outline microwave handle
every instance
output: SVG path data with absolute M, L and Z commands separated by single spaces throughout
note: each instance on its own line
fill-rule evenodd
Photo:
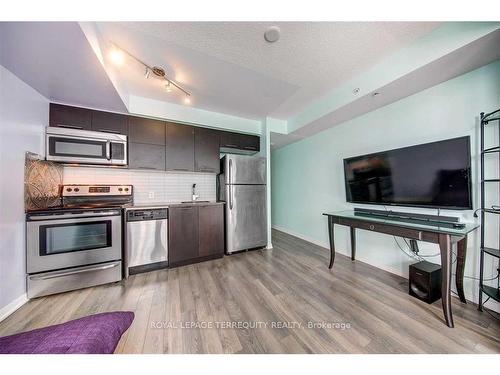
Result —
M 107 160 L 111 160 L 111 143 L 108 139 L 108 141 L 106 141 L 106 158 Z

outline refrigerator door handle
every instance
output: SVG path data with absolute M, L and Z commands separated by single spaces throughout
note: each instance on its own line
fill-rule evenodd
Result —
M 228 196 L 229 200 L 229 209 L 232 210 L 233 208 L 232 190 L 232 185 L 228 185 L 229 189 L 228 193 L 229 197 Z
M 229 186 L 228 192 L 229 198 L 228 196 L 229 202 L 229 209 L 232 210 L 233 208 L 232 189 L 232 185 L 231 187 L 232 181 L 232 159 L 229 159 L 228 176 L 228 181 L 229 183 L 228 188 Z

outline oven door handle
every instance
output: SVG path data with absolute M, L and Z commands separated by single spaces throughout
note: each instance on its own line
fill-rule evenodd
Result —
M 117 210 L 106 212 L 93 212 L 73 214 L 53 215 L 31 216 L 29 217 L 29 221 L 51 220 L 66 219 L 76 218 L 93 217 L 114 216 L 118 216 L 122 213 Z
M 92 267 L 86 268 L 70 271 L 66 271 L 53 273 L 46 275 L 34 276 L 30 276 L 31 281 L 32 280 L 44 280 L 73 275 L 78 274 L 90 272 L 100 271 L 110 269 L 118 266 L 120 262 L 115 262 L 115 263 L 102 266 Z

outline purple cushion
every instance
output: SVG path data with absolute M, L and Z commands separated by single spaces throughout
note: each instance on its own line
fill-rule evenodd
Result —
M 89 316 L 64 323 L 30 331 L 0 338 L 0 354 L 109 354 L 113 353 L 122 335 L 130 326 L 134 318 L 134 312 L 108 312 Z

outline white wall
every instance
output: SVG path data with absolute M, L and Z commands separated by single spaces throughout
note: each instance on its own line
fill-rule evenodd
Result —
M 25 230 L 24 207 L 24 160 L 26 151 L 34 152 L 40 154 L 44 154 L 44 128 L 48 123 L 48 115 L 49 105 L 46 99 L 6 69 L 0 65 L 0 319 L 11 310 L 24 302 L 26 289 L 25 282 Z
M 272 221 L 273 225 L 328 247 L 327 221 L 321 213 L 354 208 L 346 202 L 343 169 L 343 158 L 412 145 L 467 135 L 471 136 L 472 170 L 475 209 L 479 206 L 479 154 L 478 120 L 481 111 L 489 112 L 500 108 L 500 61 L 488 65 L 351 120 L 308 138 L 274 151 L 271 158 L 272 172 Z M 407 277 L 409 264 L 415 262 L 403 253 L 390 236 L 363 231 L 359 231 L 357 238 L 357 259 L 394 273 Z M 467 300 L 477 301 L 479 266 L 479 230 L 469 236 L 464 285 Z M 349 254 L 350 245 L 348 229 L 337 226 L 335 232 L 338 252 Z M 488 243 L 492 247 L 499 247 L 499 217 L 490 217 Z M 496 275 L 498 260 L 488 257 L 485 269 L 485 278 Z M 472 211 L 445 211 L 441 214 L 459 216 L 464 221 L 473 221 Z M 440 253 L 436 244 L 420 243 L 422 254 L 431 255 Z M 499 165 L 491 159 L 486 170 L 490 178 L 499 178 Z M 488 202 L 498 204 L 498 185 L 494 185 L 487 193 Z M 498 132 L 488 133 L 487 145 L 492 146 L 498 141 Z M 435 214 L 436 210 L 414 209 L 404 208 L 404 210 Z M 439 256 L 427 259 L 440 264 Z M 488 304 L 498 310 L 498 304 Z M 400 240 L 401 247 L 405 247 L 404 242 Z
M 178 202 L 191 200 L 191 192 L 192 184 L 196 182 L 196 192 L 199 196 L 199 200 L 216 200 L 216 174 L 189 173 L 171 173 L 159 171 L 150 171 L 104 168 L 80 167 L 64 167 L 63 183 L 68 184 L 132 184 L 134 188 L 134 203 L 144 204 L 166 202 Z

